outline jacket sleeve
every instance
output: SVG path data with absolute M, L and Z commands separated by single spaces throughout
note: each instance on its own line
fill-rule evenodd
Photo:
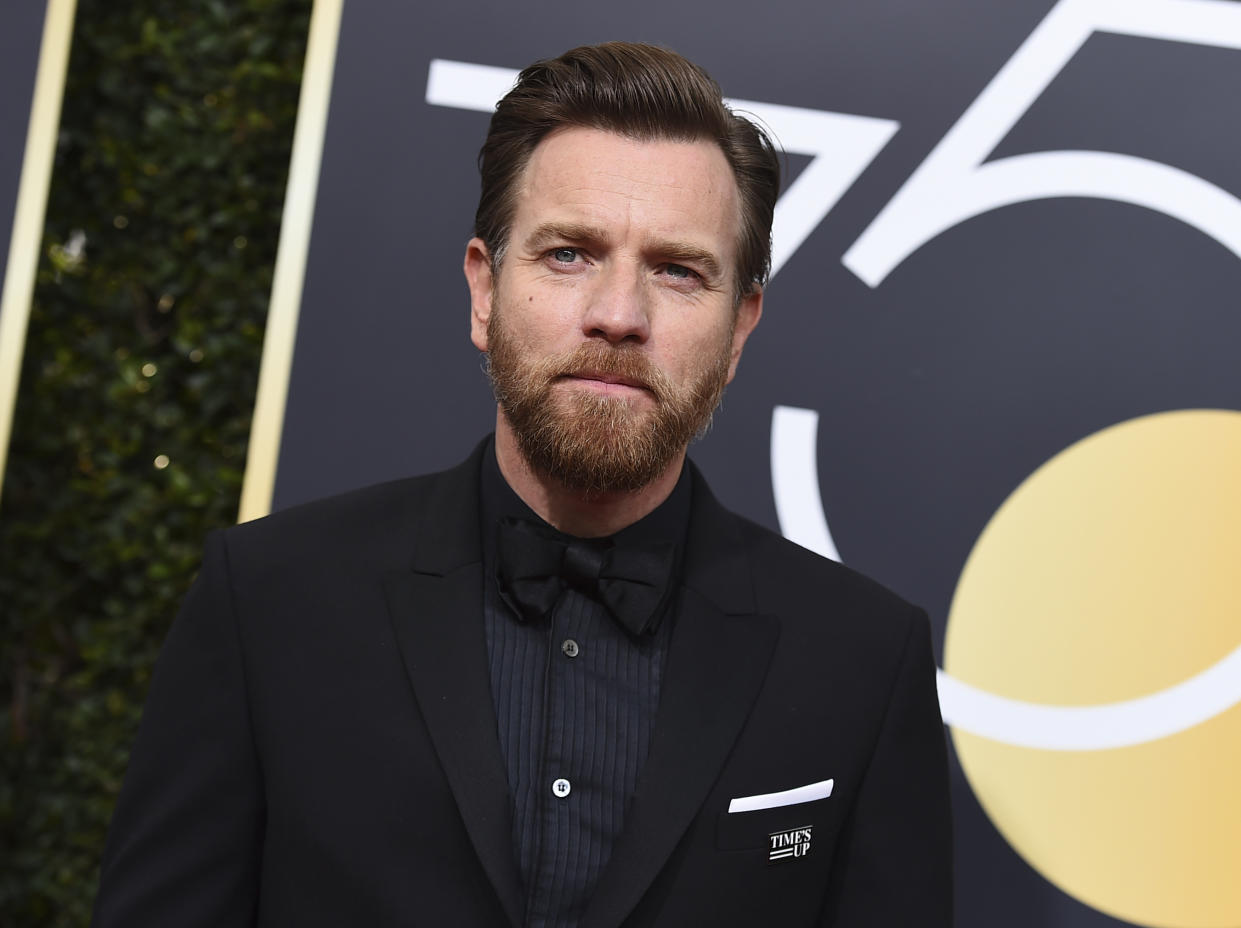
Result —
M 261 774 L 253 739 L 240 640 L 230 583 L 226 544 L 222 532 L 209 536 L 203 567 L 180 612 L 161 651 L 106 846 L 92 924 L 97 928 L 198 928 L 237 928 L 254 924 L 264 818 Z
M 936 690 L 935 668 L 927 616 L 918 609 L 908 636 L 873 753 L 838 851 L 821 923 L 836 928 L 913 928 L 950 928 L 953 922 L 953 871 L 952 824 L 945 739 Z

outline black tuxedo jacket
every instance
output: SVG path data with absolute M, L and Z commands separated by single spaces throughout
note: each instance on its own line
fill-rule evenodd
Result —
M 370 488 L 232 528 L 209 538 L 203 569 L 164 646 L 109 837 L 94 922 L 97 928 L 230 928 L 234 926 L 519 926 L 524 902 L 513 846 L 511 807 L 491 700 L 483 626 L 476 454 L 447 472 Z M 877 585 L 721 508 L 696 472 L 685 565 L 652 748 L 620 837 L 585 918 L 585 928 L 656 926 L 948 926 L 951 922 L 951 848 L 945 751 L 926 616 Z M 778 792 L 832 779 L 830 798 L 730 814 L 730 799 Z M 769 863 L 770 835 L 809 828 L 809 849 Z

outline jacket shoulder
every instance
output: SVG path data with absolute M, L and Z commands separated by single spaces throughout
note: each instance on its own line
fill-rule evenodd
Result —
M 867 575 L 788 540 L 778 533 L 744 517 L 734 514 L 742 540 L 755 567 L 754 580 L 760 601 L 778 589 L 785 589 L 791 592 L 807 591 L 840 605 L 851 604 L 884 613 L 907 613 L 919 610 L 898 594 Z
M 779 616 L 783 646 L 804 655 L 847 654 L 852 665 L 880 678 L 891 673 L 912 639 L 929 643 L 930 623 L 925 612 L 879 582 L 851 568 L 803 548 L 767 528 L 735 514 L 738 537 L 747 554 L 757 612 Z
M 259 571 L 292 567 L 311 568 L 318 564 L 365 564 L 369 570 L 405 569 L 410 565 L 423 524 L 437 505 L 443 508 L 445 498 L 457 498 L 476 487 L 477 471 L 473 458 L 448 470 L 381 483 L 298 505 L 224 530 L 223 534 L 230 561 Z

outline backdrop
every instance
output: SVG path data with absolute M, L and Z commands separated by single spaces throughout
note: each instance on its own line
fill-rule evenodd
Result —
M 16 3 L 13 9 L 5 14 L 5 28 L 0 31 L 0 65 L 4 79 L 0 81 L 0 123 L 6 130 L 0 134 L 0 254 L 7 255 L 22 165 L 22 158 L 31 108 L 44 12 L 44 2 Z
M 740 512 L 877 578 L 931 611 L 943 662 L 941 702 L 952 732 L 961 926 L 1241 926 L 1241 581 L 1241 386 L 1236 355 L 1241 341 L 1241 120 L 1241 4 L 1220 0 L 870 0 L 866 3 L 631 2 L 583 9 L 550 2 L 450 4 L 318 3 L 307 80 L 331 95 L 325 131 L 317 132 L 305 96 L 297 146 L 307 171 L 286 217 L 277 289 L 285 328 L 270 330 L 262 390 L 279 414 L 257 422 L 248 488 L 270 485 L 275 509 L 363 484 L 455 463 L 491 425 L 494 405 L 468 337 L 468 300 L 459 269 L 477 195 L 475 159 L 491 106 L 521 65 L 579 44 L 618 38 L 664 43 L 708 68 L 731 99 L 766 122 L 788 152 L 789 182 L 777 212 L 776 265 L 765 314 L 712 433 L 693 453 L 722 499 Z M 263 490 L 247 514 L 267 508 Z
M 74 0 L 16 0 L 3 11 L 3 26 L 0 30 L 0 153 L 0 281 L 0 482 L 2 486 L 12 416 L 51 167 L 69 37 L 72 27 Z

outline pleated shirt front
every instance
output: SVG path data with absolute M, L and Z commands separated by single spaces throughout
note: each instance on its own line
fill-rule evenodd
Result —
M 526 889 L 526 928 L 572 928 L 578 924 L 620 833 L 651 744 L 667 647 L 675 620 L 671 606 L 653 632 L 635 637 L 614 620 L 598 601 L 568 586 L 544 619 L 524 623 L 501 599 L 496 580 L 496 528 L 501 517 L 515 517 L 541 521 L 520 499 L 501 476 L 492 448 L 484 457 L 481 486 L 484 551 L 484 620 L 497 728 L 514 806 L 513 837 L 515 854 Z M 676 583 L 689 516 L 691 487 L 685 472 L 670 497 L 648 516 L 614 536 L 617 542 L 670 542 L 678 545 Z

